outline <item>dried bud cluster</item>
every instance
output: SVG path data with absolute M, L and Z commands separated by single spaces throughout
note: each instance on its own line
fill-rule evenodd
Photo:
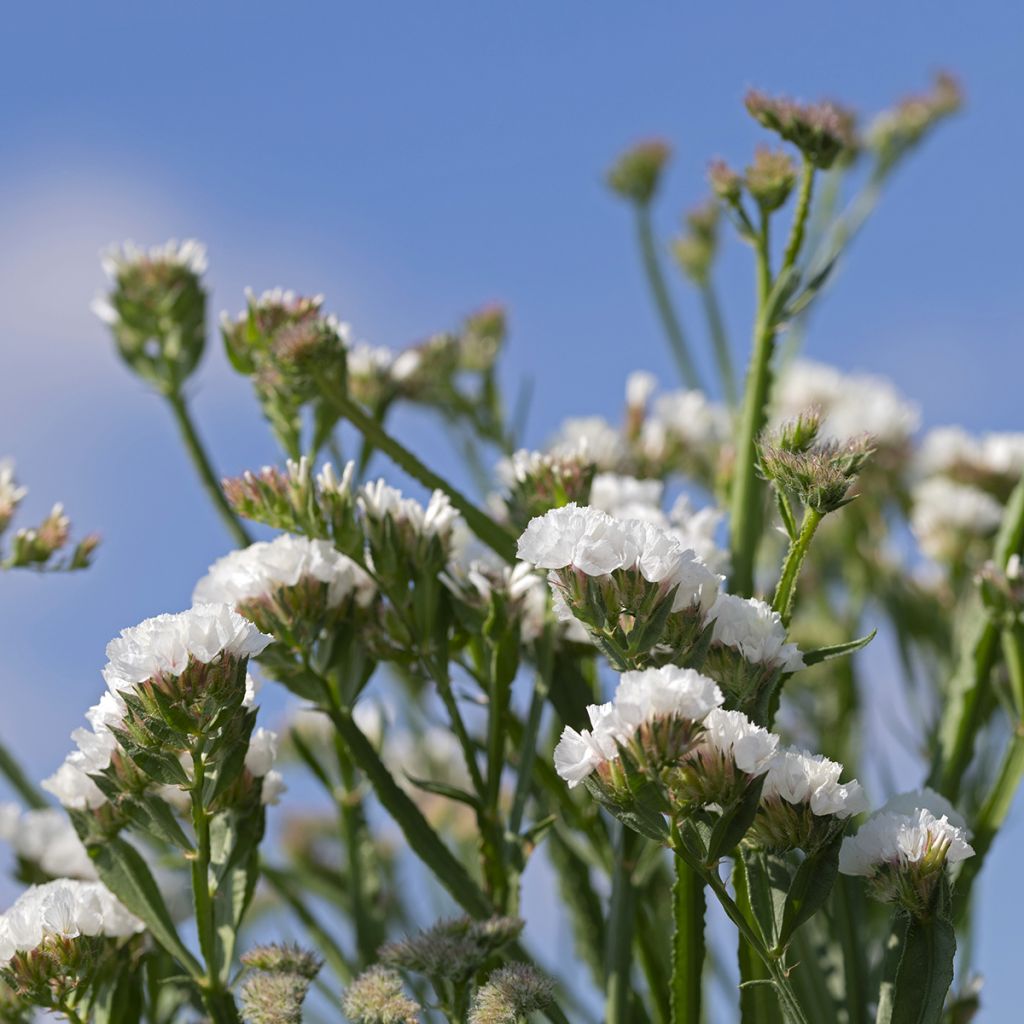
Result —
M 752 89 L 745 98 L 745 104 L 750 114 L 761 124 L 798 148 L 808 160 L 818 168 L 827 169 L 841 156 L 852 154 L 857 145 L 852 113 L 832 102 L 806 104 L 785 98 L 774 98 Z
M 343 1012 L 353 1024 L 420 1024 L 420 1006 L 405 994 L 401 976 L 393 970 L 377 964 L 360 974 L 345 991 L 342 1003 Z
M 788 154 L 782 150 L 773 150 L 766 146 L 757 146 L 753 162 L 746 170 L 745 183 L 748 191 L 765 213 L 773 212 L 785 204 L 796 182 L 797 168 Z
M 494 971 L 475 995 L 467 1024 L 518 1024 L 532 1013 L 542 1010 L 551 1003 L 554 993 L 554 986 L 551 980 L 531 966 L 520 963 L 511 963 Z
M 254 971 L 246 979 L 240 991 L 240 999 L 243 1017 L 248 1024 L 301 1024 L 303 1004 L 311 984 L 322 966 L 322 959 L 298 946 L 268 945 L 254 948 L 241 957 L 242 964 Z

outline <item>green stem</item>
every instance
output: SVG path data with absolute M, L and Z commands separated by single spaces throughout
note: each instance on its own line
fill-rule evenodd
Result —
M 784 254 L 780 273 L 785 273 L 795 265 L 803 245 L 808 217 L 810 210 L 815 172 L 815 166 L 805 157 L 803 164 L 794 218 Z
M 868 1024 L 868 1006 L 867 975 L 868 969 L 863 942 L 862 907 L 855 881 L 848 876 L 838 874 L 833 892 L 833 909 L 843 957 L 843 992 L 850 1024 Z
M 367 890 L 367 880 L 364 862 L 364 850 L 368 842 L 367 827 L 359 792 L 359 779 L 346 749 L 340 741 L 335 744 L 340 775 L 344 792 L 336 797 L 347 856 L 349 897 L 360 967 L 368 967 L 374 960 L 378 949 L 385 937 L 373 915 Z
M 344 389 L 329 381 L 321 381 L 324 394 L 334 405 L 339 415 L 349 420 L 364 437 L 410 475 L 426 487 L 444 492 L 456 509 L 460 512 L 475 535 L 510 565 L 516 561 L 516 547 L 514 538 L 501 526 L 478 508 L 466 497 L 449 483 L 431 470 L 399 442 L 388 434 L 373 417 L 366 413 L 360 405 L 350 397 Z
M 621 829 L 619 843 L 612 880 L 612 889 L 608 915 L 607 944 L 605 955 L 605 1024 L 629 1024 L 632 997 L 631 972 L 633 937 L 635 922 L 635 895 L 632 878 L 637 856 L 643 841 L 642 837 L 623 825 Z
M 939 746 L 929 783 L 955 802 L 962 778 L 972 759 L 977 735 L 984 723 L 990 703 L 989 678 L 998 654 L 999 625 L 976 597 L 973 611 L 967 624 L 958 662 L 939 729 Z M 1004 570 L 1010 557 L 1024 547 L 1024 478 L 1021 478 L 1008 500 L 995 545 L 994 562 Z
M 662 271 L 654 238 L 651 218 L 650 203 L 636 203 L 637 232 L 645 273 L 663 326 L 682 378 L 688 388 L 701 390 L 701 383 L 678 316 L 672 303 L 664 275 Z
M 187 451 L 200 478 L 202 484 L 227 529 L 240 546 L 247 546 L 253 541 L 227 501 L 193 421 L 185 399 L 180 393 L 173 393 L 166 396 Z
M 548 692 L 548 684 L 543 672 L 538 671 L 535 677 L 534 688 L 520 746 L 519 765 L 512 805 L 509 817 L 509 831 L 514 835 L 518 835 L 522 826 L 526 805 L 534 778 L 530 769 L 534 759 L 544 706 Z
M 705 938 L 704 931 L 705 909 L 704 883 L 700 876 L 680 858 L 676 857 L 673 896 L 674 931 L 672 956 L 673 964 L 671 987 L 671 1024 L 701 1024 L 702 982 L 705 953 Z
M 4 745 L 0 742 L 0 773 L 24 801 L 28 807 L 35 809 L 43 809 L 49 806 L 48 802 L 39 790 L 32 784 L 15 758 Z
M 65 1002 L 61 1002 L 56 1011 L 63 1015 L 70 1024 L 86 1024 L 85 1020 Z
M 797 580 L 812 539 L 822 518 L 821 513 L 809 507 L 805 511 L 798 536 L 791 542 L 773 600 L 773 608 L 780 613 L 783 623 L 788 625 L 792 615 Z
M 217 925 L 210 884 L 211 848 L 210 814 L 205 804 L 204 790 L 205 782 L 205 751 L 202 739 L 198 739 L 190 752 L 193 760 L 193 780 L 190 792 L 192 821 L 195 837 L 195 850 L 191 860 L 191 876 L 195 916 L 200 947 L 205 966 L 205 974 L 200 987 L 203 1002 L 214 1024 L 236 1024 L 238 1017 L 233 1000 L 223 987 L 221 966 L 218 962 Z
M 740 995 L 741 1024 L 778 1024 L 781 1020 L 781 1008 L 768 983 L 771 979 L 768 963 L 759 948 L 760 940 L 753 942 L 741 930 L 737 945 L 737 959 L 741 984 Z M 737 858 L 733 875 L 736 906 L 748 924 L 753 920 L 746 863 L 742 858 Z
M 774 326 L 768 322 L 768 298 L 771 288 L 771 279 L 768 218 L 763 216 L 756 244 L 757 274 L 757 303 L 753 347 L 745 389 L 736 454 L 736 465 L 731 490 L 731 536 L 732 576 L 729 591 L 745 598 L 753 595 L 754 567 L 763 518 L 761 487 L 758 481 L 756 463 L 756 442 L 766 423 L 766 410 L 769 394 L 771 361 L 774 350 L 775 335 Z
M 716 362 L 726 401 L 730 408 L 735 407 L 738 398 L 734 367 L 720 305 L 713 285 L 709 278 L 700 285 L 700 292 L 711 339 Z

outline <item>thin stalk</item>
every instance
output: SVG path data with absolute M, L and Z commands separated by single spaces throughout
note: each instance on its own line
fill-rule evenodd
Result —
M 66 1003 L 61 1003 L 57 1010 L 61 1014 L 72 1024 L 86 1024 L 85 1020 L 73 1009 Z
M 533 693 L 523 733 L 519 756 L 519 768 L 508 825 L 510 834 L 518 835 L 522 826 L 526 805 L 533 780 L 530 768 L 534 759 L 544 706 L 548 691 L 548 685 L 542 673 L 538 672 L 535 678 Z
M 27 806 L 33 809 L 43 809 L 49 806 L 48 802 L 39 790 L 33 785 L 16 759 L 2 743 L 0 743 L 0 773 L 25 802 Z
M 431 470 L 402 444 L 388 434 L 344 389 L 331 382 L 321 381 L 325 396 L 334 406 L 339 415 L 350 421 L 373 446 L 385 454 L 402 469 L 426 487 L 444 492 L 453 505 L 463 516 L 468 526 L 479 539 L 507 562 L 514 563 L 516 556 L 515 540 L 506 530 L 478 508 L 456 488 Z
M 205 965 L 205 976 L 200 985 L 202 1000 L 214 1024 L 233 1024 L 239 1020 L 232 997 L 223 987 L 217 949 L 217 925 L 210 884 L 211 847 L 210 814 L 205 804 L 204 794 L 205 778 L 205 754 L 203 741 L 199 738 L 191 752 L 193 763 L 193 782 L 190 790 L 192 823 L 195 835 L 195 850 L 191 860 L 191 877 L 195 915 L 200 948 Z
M 791 543 L 783 565 L 782 572 L 775 593 L 772 606 L 781 616 L 783 623 L 788 625 L 792 615 L 797 580 L 804 560 L 818 526 L 823 518 L 820 512 L 808 507 L 805 511 L 798 536 Z
M 349 896 L 360 967 L 369 966 L 374 960 L 378 949 L 385 937 L 374 918 L 367 891 L 367 880 L 364 861 L 364 850 L 367 838 L 367 827 L 360 797 L 358 775 L 343 744 L 339 740 L 335 745 L 339 770 L 344 791 L 336 797 L 342 831 L 342 838 L 347 850 Z
M 771 361 L 774 350 L 775 332 L 767 317 L 767 306 L 771 285 L 768 217 L 762 214 L 761 228 L 756 240 L 757 284 L 757 309 L 755 320 L 753 347 L 745 389 L 736 454 L 736 467 L 731 489 L 731 551 L 733 572 L 729 590 L 739 596 L 750 597 L 753 591 L 754 568 L 763 515 L 761 494 L 756 465 L 756 442 L 766 423 L 766 408 L 769 394 Z
M 785 273 L 795 265 L 803 245 L 810 208 L 816 167 L 805 157 L 803 164 L 794 217 L 784 254 L 780 273 Z
M 849 876 L 838 875 L 833 892 L 833 910 L 843 957 L 844 997 L 850 1024 L 868 1024 L 868 1008 L 870 1001 L 867 989 L 868 983 L 868 970 L 863 943 L 863 931 L 861 927 L 862 909 L 853 881 Z
M 741 1024 L 778 1024 L 781 1019 L 781 1008 L 768 983 L 771 979 L 768 964 L 759 950 L 757 942 L 752 942 L 741 930 L 737 945 L 737 959 L 741 984 L 740 993 Z M 733 878 L 736 906 L 747 922 L 753 920 L 746 865 L 741 858 L 737 858 Z
M 991 614 L 981 606 L 978 599 L 963 643 L 939 730 L 939 750 L 928 783 L 955 802 L 961 781 L 973 756 L 975 740 L 985 720 L 990 696 L 989 678 L 996 661 L 999 643 L 999 627 Z M 994 559 L 997 566 L 1004 569 L 1012 555 L 1020 552 L 1024 542 L 1024 478 L 1016 486 L 1007 503 L 1002 523 L 995 542 Z
M 715 289 L 709 277 L 700 286 L 700 293 L 720 379 L 727 404 L 731 408 L 736 406 L 738 398 L 735 371 L 721 309 Z
M 684 383 L 691 389 L 701 389 L 702 385 L 677 313 L 672 302 L 661 266 L 654 237 L 649 203 L 641 202 L 635 205 L 638 240 L 646 275 L 657 310 Z
M 638 852 L 643 841 L 643 837 L 622 825 L 612 881 L 612 889 L 608 915 L 607 946 L 605 953 L 605 1024 L 629 1024 L 632 995 L 631 975 L 633 936 L 635 921 L 635 894 L 632 877 Z
M 705 949 L 705 912 L 706 908 L 703 879 L 680 858 L 675 857 L 675 882 L 673 889 L 674 932 L 672 953 L 671 1006 L 671 1024 L 701 1024 L 702 984 Z
M 184 397 L 179 393 L 172 393 L 166 396 L 186 449 L 207 494 L 227 529 L 240 546 L 247 546 L 253 541 L 226 499 L 202 441 L 199 436 Z

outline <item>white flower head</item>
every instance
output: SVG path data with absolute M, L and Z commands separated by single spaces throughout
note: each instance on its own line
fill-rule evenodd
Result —
M 9 844 L 17 857 L 36 865 L 49 876 L 93 880 L 97 878 L 95 867 L 71 822 L 64 812 L 55 808 L 30 809 L 23 811 L 15 804 L 0 805 L 0 838 Z
M 109 247 L 101 253 L 101 266 L 111 282 L 116 282 L 120 274 L 126 270 L 139 264 L 163 264 L 181 267 L 198 276 L 204 274 L 207 268 L 206 248 L 202 243 L 194 239 L 187 239 L 179 243 L 175 238 L 163 244 L 147 248 L 140 247 L 131 241 Z
M 793 672 L 805 666 L 797 645 L 787 642 L 787 633 L 779 614 L 764 602 L 754 598 L 745 599 L 725 593 L 719 595 L 708 616 L 713 625 L 712 642 L 737 650 L 749 663 L 769 665 L 780 668 L 785 672 Z
M 127 937 L 143 930 L 143 923 L 129 913 L 101 883 L 63 878 L 27 889 L 0 918 L 0 962 L 8 962 L 16 953 L 32 951 L 51 938 L 75 939 L 81 936 Z
M 199 604 L 185 612 L 159 615 L 125 630 L 107 645 L 108 666 L 104 669 L 104 677 L 113 692 L 165 675 L 180 675 L 191 660 L 209 665 L 224 656 L 240 659 L 259 655 L 273 640 L 226 604 Z
M 988 536 L 996 530 L 1002 518 L 1002 507 L 991 495 L 971 485 L 956 483 L 943 477 L 933 477 L 918 485 L 912 493 L 913 505 L 910 519 L 911 527 L 923 552 L 936 560 L 955 558 L 969 539 Z
M 9 458 L 2 458 L 0 462 L 0 531 L 6 528 L 16 509 L 27 493 L 27 488 L 18 484 L 16 479 L 14 462 Z
M 258 542 L 218 559 L 196 586 L 192 599 L 198 603 L 224 603 L 239 608 L 250 602 L 271 599 L 280 588 L 293 588 L 304 582 L 325 584 L 326 590 L 326 607 L 335 608 L 353 595 L 357 606 L 366 607 L 373 599 L 377 589 L 368 574 L 350 558 L 339 551 L 328 541 L 284 534 L 269 542 Z
M 806 804 L 814 815 L 844 819 L 863 812 L 868 808 L 862 786 L 855 780 L 845 783 L 839 783 L 844 766 L 823 756 L 790 748 L 777 752 L 769 766 L 762 793 L 763 800 L 775 798 L 794 805 Z
M 669 666 L 626 672 L 621 675 L 613 703 L 620 721 L 635 728 L 662 718 L 679 718 L 694 722 L 702 722 L 709 712 L 723 703 L 723 696 L 714 681 L 692 669 Z
M 551 454 L 561 457 L 584 458 L 592 463 L 600 470 L 616 470 L 627 460 L 629 453 L 627 443 L 621 432 L 599 416 L 566 419 L 548 449 Z
M 718 543 L 718 535 L 726 514 L 721 510 L 710 506 L 695 510 L 689 497 L 681 494 L 671 509 L 668 519 L 668 530 L 685 547 L 693 550 L 712 571 L 724 575 L 728 574 L 730 567 L 730 553 Z
M 663 394 L 655 400 L 650 414 L 643 422 L 640 437 L 641 448 L 648 459 L 657 460 L 665 458 L 672 445 L 680 445 L 685 452 L 706 458 L 711 457 L 730 436 L 731 426 L 728 411 L 723 407 L 711 401 L 700 390 L 679 390 Z
M 276 760 L 278 752 L 278 737 L 276 733 L 260 726 L 251 735 L 245 758 L 245 767 L 253 777 L 260 778 L 266 776 L 273 766 Z
M 664 482 L 656 479 L 638 479 L 631 476 L 609 472 L 595 474 L 592 482 L 589 500 L 590 505 L 620 519 L 639 519 L 649 521 L 662 527 L 667 526 L 667 520 L 661 510 Z
M 427 538 L 436 536 L 447 544 L 460 517 L 445 493 L 437 489 L 432 493 L 426 507 L 414 499 L 403 497 L 400 491 L 380 479 L 361 488 L 357 500 L 364 514 L 373 521 L 390 518 L 399 524 L 405 525 L 415 536 Z
M 630 373 L 626 380 L 625 390 L 627 407 L 631 410 L 643 410 L 658 387 L 658 381 L 655 375 L 647 371 L 639 370 Z
M 739 771 L 749 776 L 756 777 L 766 773 L 778 748 L 779 737 L 754 723 L 740 711 L 717 708 L 710 712 L 704 720 L 704 743 L 724 759 L 732 762 Z
M 586 708 L 591 724 L 591 729 L 578 731 L 569 726 L 565 727 L 554 752 L 554 762 L 557 773 L 573 788 L 600 767 L 620 757 L 619 744 L 627 739 L 630 730 L 619 719 L 612 702 L 599 705 L 591 705 Z

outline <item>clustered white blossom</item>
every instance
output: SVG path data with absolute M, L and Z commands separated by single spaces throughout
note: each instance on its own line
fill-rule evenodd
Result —
M 960 551 L 965 539 L 989 536 L 997 529 L 1002 517 L 1002 509 L 998 501 L 986 492 L 972 485 L 956 483 L 944 477 L 934 477 L 923 482 L 914 489 L 910 525 L 923 553 L 936 560 L 952 558 Z
M 957 426 L 945 426 L 931 430 L 925 435 L 916 459 L 916 468 L 921 476 L 966 474 L 984 477 L 992 475 L 1019 478 L 1024 472 L 1024 433 L 996 432 L 977 437 Z
M 833 367 L 806 360 L 796 360 L 781 372 L 773 390 L 774 419 L 777 424 L 791 420 L 813 407 L 820 409 L 822 416 L 821 437 L 841 442 L 848 441 L 864 434 L 870 434 L 880 446 L 899 448 L 906 443 L 917 428 L 920 418 L 919 409 L 902 396 L 887 379 L 867 374 L 844 373 Z
M 718 598 L 708 614 L 713 624 L 712 643 L 735 649 L 747 662 L 775 666 L 785 672 L 793 672 L 804 667 L 803 657 L 797 645 L 787 642 L 787 633 L 779 614 L 766 603 L 755 598 L 746 599 L 723 593 Z
M 0 531 L 6 528 L 18 506 L 27 493 L 27 488 L 18 484 L 15 474 L 15 465 L 12 459 L 3 457 L 0 461 Z
M 74 878 L 94 881 L 97 877 L 94 865 L 67 815 L 57 808 L 22 809 L 15 803 L 0 804 L 0 840 L 8 843 L 18 858 L 35 865 L 44 873 L 52 877 Z
M 644 420 L 641 428 L 640 445 L 643 454 L 649 459 L 657 461 L 665 457 L 672 444 L 680 444 L 684 450 L 702 454 L 712 453 L 728 440 L 731 434 L 731 424 L 728 411 L 722 406 L 713 402 L 700 390 L 677 390 L 660 395 L 654 400 L 650 413 Z
M 203 604 L 181 613 L 160 615 L 126 629 L 106 646 L 108 662 L 102 673 L 109 690 L 85 715 L 92 729 L 78 728 L 71 734 L 76 746 L 56 772 L 41 784 L 68 809 L 95 809 L 106 802 L 106 798 L 91 777 L 109 767 L 118 742 L 112 730 L 124 719 L 125 707 L 121 694 L 151 679 L 180 675 L 192 660 L 208 665 L 225 656 L 239 659 L 259 655 L 272 640 L 226 604 Z M 247 697 L 254 692 L 255 686 L 246 679 Z
M 921 863 L 930 856 L 939 856 L 944 863 L 955 864 L 975 855 L 970 843 L 970 833 L 962 819 L 945 800 L 928 790 L 897 795 L 873 814 L 854 835 L 843 840 L 838 868 L 845 874 L 869 877 L 885 866 L 900 871 Z
M 407 525 L 416 536 L 427 538 L 435 536 L 447 543 L 460 516 L 445 493 L 439 490 L 434 491 L 425 507 L 415 499 L 403 497 L 402 492 L 380 479 L 375 482 L 364 485 L 359 492 L 357 500 L 359 506 L 367 517 L 374 520 L 389 518 L 398 523 Z
M 555 771 L 573 788 L 601 766 L 619 757 L 620 747 L 629 744 L 641 728 L 660 719 L 679 719 L 696 726 L 711 712 L 722 704 L 723 696 L 714 681 L 691 669 L 666 666 L 661 668 L 623 673 L 613 701 L 600 705 L 589 705 L 587 711 L 592 729 L 578 731 L 567 725 L 554 752 Z
M 18 953 L 34 951 L 49 939 L 75 939 L 81 936 L 127 937 L 143 930 L 143 923 L 127 911 L 100 882 L 69 879 L 59 879 L 28 888 L 0 918 L 0 961 L 7 962 Z
M 659 525 L 667 525 L 661 506 L 665 483 L 656 479 L 639 479 L 632 476 L 609 472 L 595 474 L 591 487 L 589 505 L 620 519 L 639 519 L 651 521 Z
M 597 509 L 570 504 L 533 519 L 518 541 L 518 557 L 541 568 L 556 570 L 570 567 L 586 575 L 596 577 L 606 576 L 618 570 L 636 571 L 648 582 L 662 585 L 666 590 L 676 588 L 673 611 L 697 605 L 703 611 L 710 609 L 718 593 L 720 579 L 690 550 L 683 547 L 674 537 L 648 522 L 640 520 L 619 520 Z
M 727 763 L 734 765 L 741 772 L 752 777 L 759 777 L 768 771 L 779 745 L 779 737 L 753 722 L 741 711 L 718 708 L 708 715 L 703 724 L 705 729 L 703 740 L 707 747 Z
M 258 542 L 219 558 L 195 587 L 193 599 L 197 604 L 218 603 L 237 607 L 251 601 L 271 598 L 278 589 L 295 587 L 306 580 L 326 585 L 326 606 L 335 608 L 353 595 L 357 605 L 364 607 L 371 602 L 376 592 L 375 583 L 362 568 L 328 541 L 283 534 L 269 542 Z
M 120 245 L 111 246 L 101 254 L 101 265 L 105 273 L 112 281 L 116 281 L 118 274 L 124 269 L 138 263 L 169 264 L 183 267 L 198 276 L 204 274 L 207 268 L 207 255 L 205 245 L 195 239 L 187 239 L 180 242 L 174 238 L 161 245 L 153 246 L 148 248 L 139 246 L 130 240 Z
M 261 801 L 264 805 L 276 805 L 287 788 L 281 773 L 273 769 L 278 756 L 278 734 L 273 731 L 259 726 L 251 735 L 244 762 L 246 770 L 255 778 L 262 778 Z
M 762 794 L 763 800 L 778 799 L 794 805 L 806 804 L 814 815 L 835 817 L 844 819 L 863 812 L 868 808 L 863 788 L 857 780 L 840 783 L 843 766 L 823 756 L 793 748 L 777 751 L 773 757 L 766 776 Z
M 600 416 L 571 418 L 565 420 L 549 446 L 549 453 L 562 458 L 584 458 L 603 471 L 615 471 L 629 458 L 629 448 L 621 432 Z

